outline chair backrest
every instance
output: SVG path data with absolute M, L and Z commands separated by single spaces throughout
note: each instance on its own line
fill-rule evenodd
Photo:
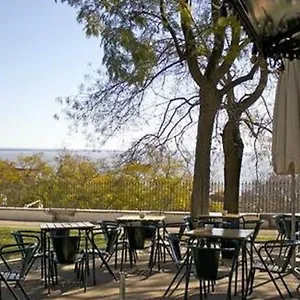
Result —
M 22 243 L 22 246 L 17 243 L 15 244 L 11 244 L 3 246 L 0 249 L 0 258 L 3 262 L 6 267 L 8 272 L 11 272 L 18 273 L 20 279 L 24 279 L 26 272 L 29 267 L 36 249 L 38 245 L 31 243 Z M 15 265 L 13 265 L 17 268 L 13 270 L 9 260 L 10 259 L 12 255 L 16 255 L 18 254 L 22 255 L 21 256 L 21 264 L 19 267 Z
M 221 220 L 218 218 L 203 216 L 197 218 L 198 223 L 198 227 L 204 227 L 208 224 L 213 226 L 214 228 L 218 228 L 222 227 L 222 220 Z
M 199 223 L 198 218 L 193 218 L 189 216 L 187 216 L 183 218 L 186 224 L 186 228 L 189 230 L 193 230 L 198 226 L 194 225 L 196 224 L 198 225 Z
M 167 232 L 166 237 L 166 238 L 169 243 L 169 245 L 172 257 L 171 257 L 174 262 L 179 265 L 182 261 L 182 258 L 180 246 L 180 236 L 179 238 L 178 234 L 168 234 Z
M 276 228 L 279 234 L 285 234 L 285 230 L 284 219 L 283 221 L 284 217 L 283 215 L 276 215 L 274 219 Z
M 183 222 L 169 222 L 167 223 L 163 221 L 162 224 L 163 229 L 165 234 L 170 234 L 174 233 L 175 229 L 178 229 L 177 233 L 176 231 L 177 239 L 178 237 L 180 241 L 181 239 L 183 234 L 187 227 L 187 226 L 186 222 L 182 221 Z
M 36 252 L 40 251 L 41 245 L 40 231 L 24 230 L 19 230 L 17 231 L 12 231 L 11 233 L 20 249 L 21 250 L 23 249 L 25 244 L 29 244 L 32 243 L 36 244 L 35 254 Z M 20 253 L 23 255 L 25 255 L 24 251 Z
M 117 227 L 118 228 L 111 228 L 107 233 L 106 245 L 105 250 L 107 253 L 111 253 L 114 252 L 115 248 L 122 233 L 121 228 Z
M 267 241 L 264 245 L 259 251 L 259 255 L 262 261 L 263 258 L 261 254 L 261 249 L 264 249 L 267 255 L 268 263 L 269 264 L 274 266 L 274 271 L 284 273 L 290 265 L 290 263 L 296 248 L 296 244 L 294 241 L 286 240 L 278 240 L 274 241 Z
M 264 222 L 264 220 L 257 220 L 255 225 L 254 228 L 254 232 L 251 239 L 254 243 L 256 239 L 262 226 Z
M 239 229 L 241 226 L 241 218 L 235 219 L 237 218 L 231 218 L 233 219 L 227 218 L 226 219 L 223 223 L 222 227 L 224 228 L 233 229 Z
M 114 221 L 110 221 L 102 220 L 98 222 L 100 223 L 99 224 L 102 231 L 104 237 L 106 241 L 107 241 L 109 237 L 109 233 L 112 229 L 116 229 L 118 226 L 118 222 Z

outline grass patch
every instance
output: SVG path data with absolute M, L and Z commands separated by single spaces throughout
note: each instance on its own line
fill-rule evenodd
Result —
M 13 237 L 11 233 L 12 231 L 23 230 L 39 230 L 39 228 L 27 227 L 29 228 L 19 227 L 0 227 L 0 237 L 1 235 L 0 243 L 0 247 L 5 246 L 3 245 L 13 244 L 15 243 L 15 239 Z
M 31 230 L 38 231 L 41 229 L 37 227 L 0 227 L 0 237 L 1 235 L 0 243 L 0 247 L 5 246 L 3 245 L 13 244 L 16 242 L 14 238 L 11 233 L 12 231 L 25 230 Z M 95 241 L 98 246 L 104 247 L 105 245 L 105 243 L 104 238 L 98 235 L 95 237 Z M 76 231 L 74 230 L 73 230 L 69 233 L 72 235 L 76 235 Z M 82 245 L 84 245 L 84 241 L 82 239 Z
M 262 231 L 261 229 L 258 235 L 257 240 L 259 242 L 264 242 L 270 240 L 275 240 L 277 236 L 278 232 L 275 230 L 267 230 L 263 229 Z

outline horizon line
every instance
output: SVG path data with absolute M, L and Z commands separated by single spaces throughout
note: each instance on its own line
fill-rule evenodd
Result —
M 54 151 L 52 152 L 57 151 L 81 151 L 100 152 L 104 152 L 102 151 L 111 152 L 122 152 L 121 150 L 107 149 L 100 150 L 90 149 L 86 148 L 88 149 L 66 148 L 46 148 L 22 147 L 0 147 L 0 151 Z

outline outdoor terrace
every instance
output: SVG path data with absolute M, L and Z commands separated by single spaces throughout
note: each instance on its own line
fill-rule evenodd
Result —
M 119 288 L 119 283 L 112 278 L 105 269 L 99 267 L 99 262 L 97 259 L 96 264 L 96 278 L 97 284 L 93 285 L 89 277 L 86 293 L 76 280 L 76 276 L 74 272 L 74 265 L 63 266 L 59 264 L 59 284 L 51 288 L 51 293 L 48 295 L 43 281 L 40 277 L 39 263 L 37 263 L 28 275 L 24 283 L 24 287 L 31 299 L 37 300 L 42 299 L 59 299 L 63 300 L 72 299 L 98 299 L 113 300 L 120 299 Z M 126 275 L 126 299 L 131 300 L 170 299 L 183 299 L 184 287 L 183 282 L 171 297 L 161 298 L 176 272 L 176 268 L 173 263 L 169 263 L 164 264 L 160 272 L 154 269 L 153 274 L 149 276 L 141 271 L 147 269 L 147 260 L 149 256 L 148 251 L 140 252 L 138 264 L 131 269 L 127 263 L 124 268 Z M 246 299 L 268 299 L 273 300 L 280 299 L 272 283 L 271 282 L 260 287 L 256 288 L 251 296 Z M 207 299 L 225 299 L 228 280 L 227 278 L 217 282 L 215 292 L 209 295 Z M 299 280 L 290 274 L 286 279 L 295 299 L 299 299 L 300 295 L 296 289 L 299 284 Z M 192 276 L 190 280 L 190 299 L 199 299 L 199 284 L 197 279 Z M 260 236 L 275 236 L 277 232 L 268 230 L 262 230 Z M 256 284 L 267 279 L 265 274 L 257 274 L 255 281 Z M 12 299 L 3 285 L 2 286 L 3 299 L 7 300 Z M 10 226 L 14 226 L 18 227 L 23 223 L 14 222 L 10 222 Z M 110 265 L 117 275 L 119 271 L 113 268 L 113 258 Z M 8 222 L 0 222 L 0 226 L 7 226 Z M 239 294 L 231 299 L 242 299 Z M 32 227 L 38 224 L 31 223 Z M 285 299 L 289 299 L 288 294 Z
M 60 284 L 51 290 L 50 295 L 47 295 L 47 291 L 44 287 L 43 282 L 39 277 L 40 273 L 37 269 L 31 272 L 25 282 L 24 286 L 30 297 L 35 300 L 44 299 L 76 300 L 77 299 L 97 299 L 114 300 L 121 299 L 119 295 L 119 283 L 113 280 L 103 269 L 97 268 L 97 283 L 94 287 L 90 282 L 85 293 L 76 281 L 75 274 L 72 267 L 64 268 L 59 269 L 60 279 Z M 138 263 L 138 266 L 132 269 L 127 269 L 128 273 L 126 280 L 126 299 L 131 300 L 139 300 L 162 299 L 162 296 L 173 277 L 176 272 L 176 269 L 167 264 L 162 272 L 155 272 L 148 278 L 139 274 L 139 271 L 145 268 L 145 260 Z M 246 299 L 266 299 L 273 300 L 280 299 L 272 283 L 269 283 L 254 290 L 253 294 Z M 209 295 L 208 299 L 226 299 L 227 278 L 217 283 L 216 292 Z M 195 278 L 191 278 L 190 285 L 190 299 L 199 299 L 198 282 Z M 296 291 L 299 281 L 291 275 L 286 279 L 292 291 Z M 182 283 L 179 288 L 172 297 L 167 297 L 163 299 L 183 299 L 184 286 Z M 7 300 L 12 298 L 3 287 L 3 299 Z M 258 275 L 255 282 L 259 282 L 268 278 L 264 275 Z M 299 299 L 300 294 L 296 292 L 294 294 L 295 299 Z M 240 294 L 232 299 L 241 299 Z M 289 299 L 288 294 L 285 299 Z

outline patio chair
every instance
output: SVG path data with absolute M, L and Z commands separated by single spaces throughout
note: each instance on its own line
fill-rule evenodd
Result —
M 181 243 L 181 236 L 177 234 L 173 233 L 166 233 L 166 237 L 165 238 L 168 243 L 167 246 L 168 252 L 172 260 L 175 264 L 178 270 L 180 268 L 185 261 L 186 253 L 182 254 L 182 247 L 183 247 Z
M 98 222 L 98 223 L 102 231 L 103 236 L 107 241 L 109 238 L 109 233 L 112 229 L 116 229 L 119 225 L 117 221 L 106 220 L 102 220 Z
M 122 228 L 118 227 L 112 227 L 104 233 L 102 229 L 96 228 L 93 230 L 94 242 L 94 246 L 93 248 L 89 248 L 87 254 L 89 256 L 95 254 L 93 255 L 97 255 L 101 256 L 107 264 L 115 253 L 115 270 L 117 267 L 118 250 L 119 250 L 123 249 L 121 247 L 122 245 L 120 241 L 120 237 L 122 233 Z M 103 265 L 103 260 L 100 265 L 101 268 Z M 104 238 L 105 243 L 103 246 L 103 239 Z M 89 273 L 89 268 L 88 271 Z
M 186 222 L 182 221 L 183 222 L 169 222 L 167 223 L 163 221 L 159 228 L 162 230 L 162 234 L 159 230 L 159 234 L 160 244 L 163 249 L 163 253 L 164 263 L 166 263 L 166 254 L 168 253 L 172 260 L 174 261 L 174 258 L 171 247 L 170 242 L 169 236 L 171 235 L 175 235 L 176 236 L 176 240 L 179 240 L 179 243 L 182 243 L 183 234 L 186 229 Z M 183 242 L 187 242 L 187 240 Z
M 249 295 L 253 292 L 253 288 L 266 284 L 269 280 L 259 284 L 254 287 L 254 280 L 256 271 L 263 272 L 267 273 L 270 279 L 273 283 L 280 297 L 284 300 L 285 298 L 280 289 L 276 281 L 279 279 L 285 288 L 289 296 L 292 298 L 292 295 L 284 279 L 284 276 L 292 273 L 292 269 L 290 263 L 294 253 L 295 253 L 295 249 L 298 242 L 286 240 L 275 240 L 273 241 L 268 241 L 262 246 L 258 250 L 258 256 L 259 260 L 253 264 L 251 271 L 250 269 L 249 291 Z
M 186 224 L 187 231 L 188 230 L 192 230 L 198 227 L 199 225 L 199 218 L 192 218 L 191 216 L 187 216 L 183 218 L 183 219 Z
M 1 282 L 4 282 L 9 292 L 10 292 L 14 299 L 18 300 L 20 299 L 14 289 L 12 288 L 11 283 L 15 284 L 16 287 L 19 287 L 22 293 L 27 300 L 30 300 L 22 284 L 25 279 L 26 274 L 37 246 L 36 244 L 28 243 L 24 243 L 22 245 L 16 244 L 12 244 L 6 245 L 0 248 L 0 258 L 6 270 L 1 270 L 0 275 L 0 299 L 2 300 L 1 286 Z M 18 256 L 19 260 L 15 259 L 10 261 L 11 255 Z
M 246 242 L 245 248 L 247 252 L 251 259 L 253 259 L 253 255 L 257 253 L 257 247 L 256 243 L 255 243 L 260 230 L 264 222 L 265 221 L 260 219 L 258 220 L 244 220 L 243 225 L 242 223 L 243 229 L 253 229 L 254 231 L 252 236 Z M 245 268 L 247 273 L 248 268 L 247 265 L 247 261 L 239 260 L 238 261 L 237 265 L 236 263 L 235 282 L 235 296 L 237 293 L 238 271 L 238 266 L 244 263 Z
M 41 245 L 41 233 L 40 231 L 30 230 L 18 230 L 16 231 L 12 231 L 11 233 L 14 238 L 16 242 L 19 246 L 21 250 L 23 249 L 26 244 L 30 243 L 34 243 L 36 244 L 36 248 L 31 261 L 28 267 L 25 276 L 29 272 L 37 259 L 41 259 L 42 261 L 44 254 Z M 41 277 L 42 279 L 44 275 L 43 264 L 44 263 L 40 262 L 41 266 Z M 23 251 L 22 253 L 24 255 L 25 255 Z M 47 257 L 48 259 L 48 253 L 47 255 L 46 253 Z
M 197 227 L 199 227 L 204 228 L 206 224 L 207 225 L 211 225 L 215 228 L 221 228 L 223 224 L 222 218 L 217 218 L 205 216 L 201 216 L 197 218 L 198 223 Z
M 280 214 L 281 215 L 276 215 L 274 218 L 276 228 L 278 232 L 276 240 L 286 239 L 286 231 L 284 221 L 284 215 Z
M 231 285 L 233 274 L 236 268 L 237 258 L 239 254 L 239 248 L 229 249 L 221 248 L 216 245 L 212 245 L 212 247 L 192 247 L 191 252 L 194 263 L 195 269 L 194 276 L 199 280 L 199 284 L 200 300 L 202 300 L 204 293 L 205 299 L 210 291 L 210 286 L 214 290 L 215 281 L 228 277 L 228 281 L 227 294 L 226 299 L 231 299 Z M 236 252 L 229 264 L 224 265 L 220 263 L 221 252 L 225 250 L 231 250 Z
M 238 246 L 239 248 L 239 244 L 237 241 L 229 239 L 222 239 L 221 242 L 221 246 L 223 249 L 221 253 L 222 254 L 222 258 L 231 260 L 234 256 L 236 251 L 235 250 Z M 239 229 L 240 227 L 241 218 L 238 219 L 228 220 L 222 224 L 222 228 L 233 229 Z

